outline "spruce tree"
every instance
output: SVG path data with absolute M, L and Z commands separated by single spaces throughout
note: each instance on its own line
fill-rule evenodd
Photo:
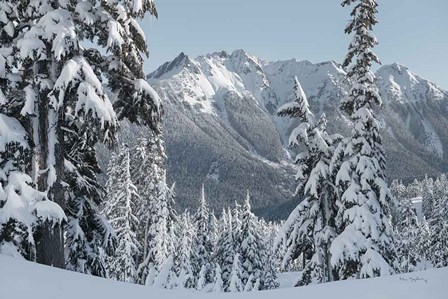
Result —
M 221 221 L 224 225 L 222 228 L 217 242 L 214 261 L 215 260 L 216 264 L 220 265 L 221 271 L 221 276 L 223 283 L 223 291 L 227 292 L 229 291 L 231 274 L 234 261 L 234 257 L 236 253 L 234 249 L 233 233 L 232 228 L 231 219 L 228 219 L 228 216 L 225 210 L 223 210 Z
M 180 218 L 181 228 L 180 239 L 180 243 L 177 248 L 176 253 L 179 255 L 178 260 L 178 281 L 177 285 L 182 288 L 195 288 L 195 280 L 194 273 L 192 265 L 192 247 L 193 237 L 195 234 L 195 232 L 190 214 L 188 212 L 184 212 Z
M 422 210 L 424 217 L 428 220 L 432 218 L 433 211 L 434 193 L 433 195 L 434 187 L 434 183 L 432 179 L 425 176 L 425 178 L 422 183 Z
M 216 265 L 214 273 L 213 289 L 211 290 L 214 292 L 223 292 L 223 281 L 221 277 L 221 269 L 218 263 Z
M 445 195 L 440 194 L 441 197 L 435 199 L 435 203 L 433 211 L 433 217 L 430 226 L 430 251 L 432 264 L 436 267 L 444 267 L 448 266 L 448 193 L 443 194 Z M 445 183 L 443 186 L 441 182 L 440 188 L 447 188 L 446 182 L 446 178 L 442 175 L 438 180 Z
M 108 267 L 110 276 L 117 280 L 133 283 L 137 282 L 137 262 L 141 248 L 141 244 L 137 241 L 136 231 L 139 225 L 139 222 L 136 216 L 136 204 L 139 198 L 136 188 L 132 181 L 130 171 L 130 157 L 129 148 L 125 145 L 120 148 L 118 153 L 116 153 L 112 156 L 108 171 L 109 178 L 106 184 L 106 188 L 108 196 L 108 200 L 105 205 L 104 212 L 117 234 L 117 241 L 118 245 L 114 256 L 111 257 Z
M 166 178 L 164 167 L 165 153 L 163 141 L 161 134 L 157 132 L 150 132 L 150 136 L 139 138 L 138 143 L 135 148 L 132 163 L 132 177 L 139 191 L 140 199 L 137 210 L 137 217 L 141 223 L 137 231 L 138 239 L 142 244 L 142 254 L 139 263 L 139 281 L 142 285 L 146 280 L 149 270 L 153 267 L 158 271 L 169 255 L 173 243 L 169 229 L 171 213 L 169 207 L 170 201 L 174 198 L 169 196 L 175 194 L 167 187 Z
M 396 233 L 397 251 L 400 271 L 406 273 L 415 271 L 421 260 L 421 257 L 418 251 L 417 245 L 420 231 L 419 230 L 419 225 L 415 209 L 410 199 L 403 198 L 400 202 L 400 217 L 396 229 Z
M 193 240 L 192 261 L 193 270 L 197 285 L 205 286 L 213 281 L 213 271 L 212 260 L 213 246 L 210 239 L 209 222 L 209 208 L 205 196 L 204 185 L 201 191 L 201 196 L 198 209 L 194 217 L 194 223 L 196 234 Z M 200 278 L 204 280 L 199 283 Z
M 234 257 L 231 274 L 230 275 L 229 292 L 239 292 L 243 291 L 243 286 L 241 278 L 242 274 L 241 273 L 241 269 L 240 258 L 238 253 L 236 253 Z
M 257 227 L 258 225 L 256 217 L 251 211 L 249 191 L 244 204 L 242 212 L 241 235 L 241 247 L 240 251 L 241 267 L 241 277 L 242 285 L 245 286 L 248 282 L 250 277 L 254 280 L 263 278 L 264 261 L 262 254 L 265 249 L 263 246 L 263 241 Z
M 334 281 L 333 270 L 330 260 L 330 246 L 336 234 L 336 225 L 335 221 L 336 211 L 336 201 L 337 191 L 333 185 L 334 177 L 330 167 L 335 147 L 341 138 L 337 135 L 329 135 L 326 130 L 327 121 L 324 113 L 317 121 L 315 115 L 310 111 L 308 101 L 299 81 L 295 77 L 295 84 L 294 88 L 295 100 L 279 108 L 278 115 L 298 118 L 299 126 L 292 131 L 289 141 L 291 146 L 304 145 L 305 151 L 297 155 L 295 163 L 299 165 L 296 177 L 298 184 L 295 194 L 304 199 L 291 214 L 281 230 L 276 246 L 285 245 L 282 267 L 284 268 L 301 254 L 312 251 L 313 256 L 307 264 L 301 279 L 297 285 Z
M 70 265 L 81 263 L 71 250 L 74 240 L 81 240 L 74 228 L 78 225 L 86 235 L 103 235 L 98 239 L 88 237 L 89 246 L 79 246 L 77 250 L 87 250 L 93 246 L 100 247 L 98 251 L 105 251 L 100 241 L 108 239 L 106 225 L 88 227 L 82 223 L 91 223 L 99 218 L 94 189 L 87 194 L 74 185 L 65 183 L 79 175 L 83 180 L 92 177 L 84 176 L 85 167 L 96 167 L 94 144 L 98 142 L 114 143 L 117 123 L 116 109 L 119 119 L 127 118 L 132 122 L 148 125 L 155 131 L 161 115 L 160 99 L 144 79 L 142 54 L 148 54 L 145 37 L 136 19 L 141 19 L 146 13 L 157 14 L 152 0 L 144 0 L 107 2 L 94 0 L 89 2 L 75 0 L 67 2 L 34 1 L 27 4 L 14 1 L 5 5 L 5 17 L 11 21 L 1 25 L 0 32 L 2 55 L 8 61 L 5 72 L 0 72 L 2 77 L 1 89 L 2 113 L 18 120 L 27 133 L 32 156 L 31 161 L 23 171 L 31 177 L 32 183 L 39 191 L 47 193 L 49 199 L 64 209 L 71 208 L 67 213 L 71 219 L 70 228 L 65 234 L 63 224 L 44 222 L 35 229 L 37 262 L 64 268 L 64 235 L 68 233 L 66 250 Z M 118 96 L 113 108 L 104 89 L 106 85 Z M 86 154 L 92 158 L 81 165 L 72 162 L 72 157 Z M 81 45 L 88 41 L 104 49 L 104 56 L 99 50 L 86 48 Z M 89 251 L 78 256 L 88 256 Z
M 344 30 L 348 34 L 354 34 L 349 50 L 343 65 L 347 70 L 347 74 L 352 86 L 347 97 L 342 101 L 341 108 L 353 122 L 353 127 L 351 137 L 346 138 L 335 153 L 335 157 L 342 159 L 336 178 L 336 186 L 340 188 L 340 197 L 337 202 L 338 212 L 337 219 L 340 232 L 331 244 L 331 263 L 340 279 L 372 277 L 395 273 L 396 255 L 389 215 L 391 196 L 384 173 L 386 165 L 386 160 L 379 129 L 379 124 L 373 112 L 374 105 L 381 105 L 381 100 L 374 82 L 374 76 L 371 70 L 372 63 L 379 63 L 379 59 L 371 49 L 378 43 L 372 32 L 373 26 L 377 23 L 376 16 L 378 4 L 376 0 L 343 0 L 342 7 L 354 5 L 351 15 L 352 19 Z

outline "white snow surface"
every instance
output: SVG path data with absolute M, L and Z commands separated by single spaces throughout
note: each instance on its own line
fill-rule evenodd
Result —
M 0 255 L 0 298 L 29 299 L 61 299 L 98 298 L 117 299 L 130 298 L 134 299 L 145 298 L 184 299 L 195 298 L 240 298 L 269 299 L 274 298 L 355 299 L 445 299 L 448 292 L 448 268 L 437 269 L 372 279 L 346 281 L 296 288 L 288 288 L 269 291 L 257 292 L 229 293 L 205 293 L 179 289 L 169 290 L 123 283 L 44 266 L 10 257 L 5 255 Z

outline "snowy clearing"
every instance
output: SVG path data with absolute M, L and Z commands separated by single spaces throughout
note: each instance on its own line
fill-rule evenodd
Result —
M 445 299 L 448 292 L 448 268 L 437 269 L 374 279 L 341 282 L 297 288 L 290 288 L 268 291 L 245 293 L 201 293 L 188 290 L 166 290 L 123 283 L 62 270 L 12 258 L 4 255 L 0 255 L 0 298 L 29 299 L 59 299 L 100 298 L 115 299 L 130 298 L 134 299 L 145 298 L 162 298 L 166 299 L 175 298 L 251 298 L 262 299 L 267 298 L 303 298 L 362 299 Z

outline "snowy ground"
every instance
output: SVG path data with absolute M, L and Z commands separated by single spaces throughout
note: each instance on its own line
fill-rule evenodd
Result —
M 237 299 L 241 298 L 256 299 L 286 298 L 343 299 L 446 299 L 448 292 L 448 268 L 437 269 L 409 274 L 373 279 L 341 282 L 298 288 L 288 288 L 271 291 L 244 293 L 221 294 L 211 293 L 201 293 L 185 290 L 165 290 L 117 282 L 48 267 L 12 258 L 8 256 L 0 255 L 0 299 L 62 299 L 83 299 L 92 298 L 121 299 L 125 298 L 136 299 L 144 298 L 185 299 L 219 298 Z M 285 276 L 281 278 L 286 282 Z

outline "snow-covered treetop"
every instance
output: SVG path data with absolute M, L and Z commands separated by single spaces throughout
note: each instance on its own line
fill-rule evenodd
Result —
M 299 118 L 300 122 L 304 123 L 310 120 L 314 117 L 313 113 L 309 110 L 309 104 L 307 98 L 297 77 L 295 77 L 294 94 L 295 92 L 295 102 L 287 103 L 283 105 L 278 109 L 277 114 L 280 116 L 288 116 L 296 118 Z

